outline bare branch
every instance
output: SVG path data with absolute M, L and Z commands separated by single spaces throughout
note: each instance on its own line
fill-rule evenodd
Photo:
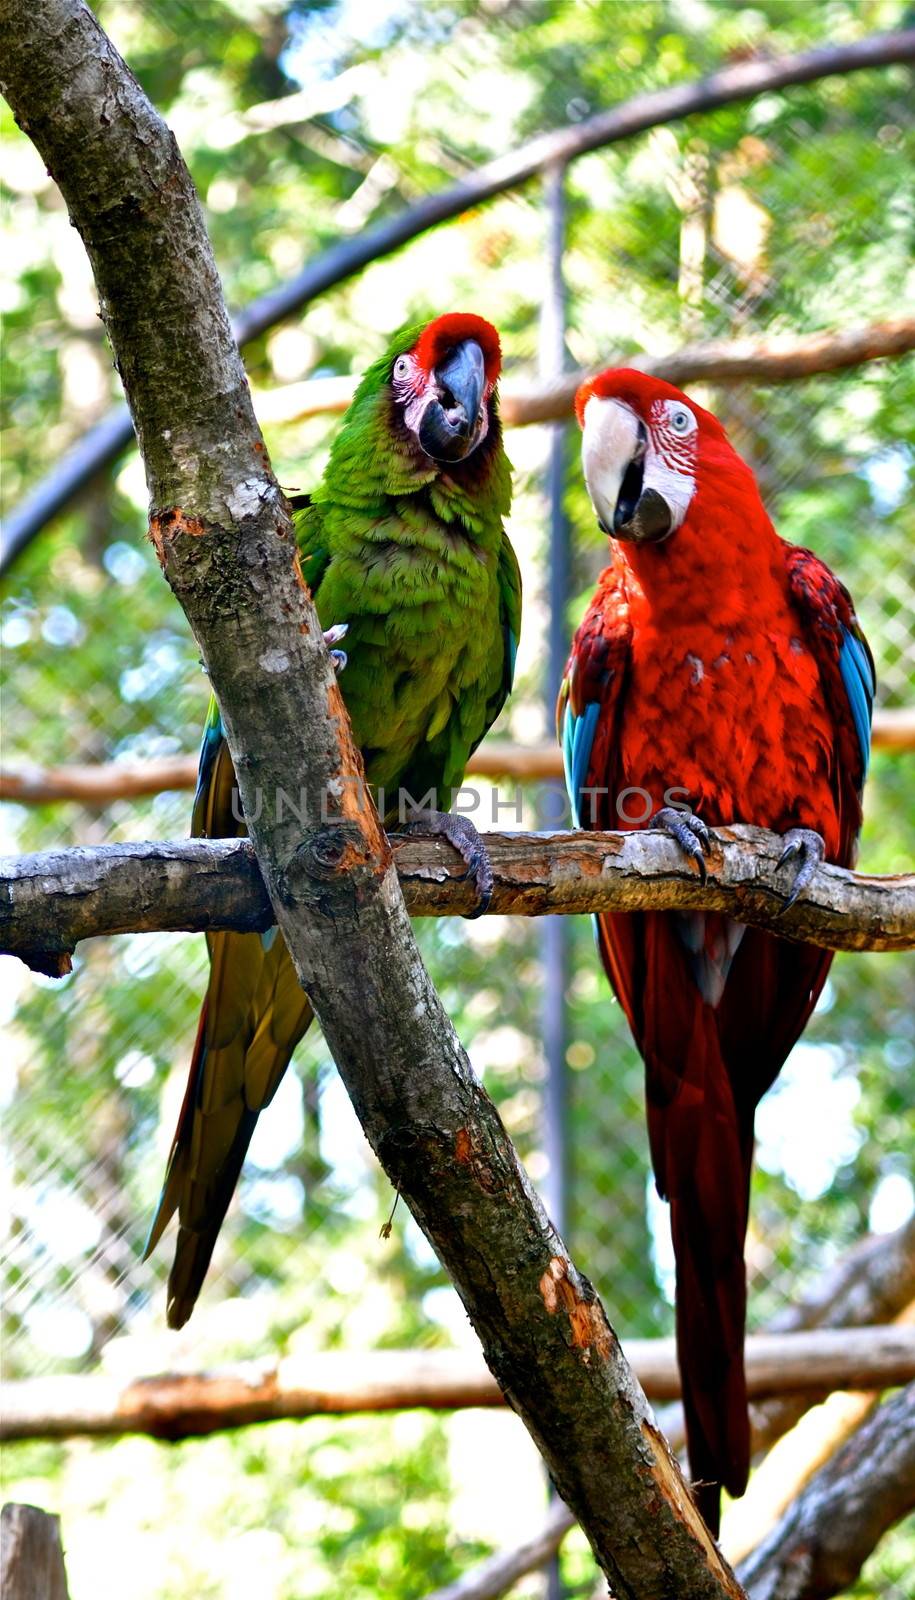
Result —
M 36 766 L 10 767 L 0 772 L 0 799 L 28 805 L 73 801 L 100 807 L 119 799 L 144 797 L 169 790 L 194 790 L 197 781 L 198 759 L 196 754 L 138 761 L 64 765 L 50 769 Z M 471 755 L 467 770 L 469 775 L 513 778 L 520 781 L 563 777 L 561 751 L 554 740 L 527 747 L 496 739 L 488 739 Z M 871 743 L 875 749 L 915 750 L 915 708 L 894 708 L 875 711 Z
M 456 1350 L 429 1351 L 327 1352 L 197 1374 L 165 1374 L 123 1382 L 106 1376 L 80 1375 L 7 1381 L 0 1390 L 0 1440 L 141 1434 L 172 1440 L 283 1418 L 422 1408 L 444 1410 L 504 1404 L 503 1393 L 481 1358 Z M 885 1388 L 915 1379 L 915 1328 L 874 1328 L 749 1336 L 746 1346 L 747 1387 L 751 1396 L 836 1389 Z M 681 1394 L 674 1340 L 627 1340 L 623 1352 L 649 1399 L 671 1399 Z
M 58 184 L 91 258 L 104 316 L 141 444 L 153 510 L 150 530 L 164 571 L 191 624 L 217 697 L 246 815 L 274 914 L 368 1138 L 458 1287 L 492 1371 L 539 1446 L 559 1491 L 576 1513 L 619 1600 L 674 1593 L 700 1600 L 742 1594 L 706 1529 L 590 1283 L 577 1270 L 534 1193 L 494 1107 L 478 1082 L 424 970 L 377 813 L 352 791 L 361 772 L 340 692 L 298 564 L 294 535 L 258 431 L 193 186 L 171 136 L 82 0 L 0 0 L 6 39 L 5 93 Z M 301 794 L 310 824 L 280 813 L 279 792 Z M 330 822 L 321 810 L 329 795 L 338 802 Z
M 786 912 L 787 881 L 778 864 L 782 846 L 778 835 L 743 826 L 716 830 L 704 886 L 667 835 L 649 829 L 624 833 L 486 834 L 495 882 L 489 913 L 531 916 L 650 909 L 720 910 L 790 938 L 835 949 L 892 951 L 915 948 L 915 875 L 865 876 L 824 864 L 800 900 Z M 51 975 L 69 970 L 69 957 L 81 938 L 105 934 L 156 930 L 267 929 L 275 919 L 249 840 L 240 839 L 80 847 L 0 860 L 0 949 Z M 417 917 L 461 914 L 474 908 L 474 894 L 457 853 L 446 842 L 393 836 L 394 860 L 409 912 Z M 327 845 L 347 837 L 339 827 Z
M 764 1543 L 743 1564 L 739 1572 L 752 1600 L 827 1600 L 852 1584 L 884 1533 L 915 1507 L 915 1385 L 910 1385 L 878 1408 L 811 1480 Z
M 529 1573 L 547 1565 L 556 1554 L 564 1538 L 575 1524 L 575 1518 L 562 1501 L 554 1501 L 537 1532 L 520 1546 L 498 1552 L 451 1583 L 429 1595 L 426 1600 L 497 1600 Z
M 735 63 L 695 83 L 649 92 L 571 126 L 548 133 L 478 169 L 451 187 L 423 199 L 392 218 L 332 247 L 287 283 L 254 301 L 236 320 L 235 329 L 240 344 L 257 337 L 374 261 L 385 257 L 429 229 L 530 180 L 548 168 L 670 122 L 792 85 L 915 59 L 915 28 L 819 49 L 794 56 Z M 50 520 L 131 442 L 130 418 L 122 406 L 101 421 L 7 519 L 0 570 L 5 571 Z
M 720 1532 L 721 1541 L 735 1565 L 744 1560 L 763 1543 L 818 1470 L 835 1455 L 878 1405 L 882 1390 L 836 1391 L 819 1400 L 812 1392 L 807 1398 L 807 1408 L 791 1429 L 774 1444 L 751 1477 L 745 1495 L 727 1507 Z
M 708 341 L 660 357 L 644 354 L 617 356 L 609 352 L 605 366 L 617 361 L 681 386 L 699 382 L 726 384 L 751 380 L 764 385 L 793 381 L 817 374 L 833 372 L 872 361 L 900 356 L 915 348 L 915 318 L 908 315 L 855 329 L 752 340 Z M 307 380 L 255 393 L 255 408 L 262 424 L 290 423 L 318 415 L 342 413 L 352 400 L 357 381 L 346 376 Z M 509 427 L 560 421 L 572 417 L 576 390 L 592 373 L 582 370 L 547 381 L 508 381 L 501 386 L 501 415 Z
M 74 801 L 89 806 L 105 806 L 117 800 L 145 797 L 172 790 L 194 791 L 199 757 L 182 755 L 141 761 L 79 764 L 43 769 L 35 766 L 8 768 L 0 773 L 0 800 L 26 805 L 40 805 L 65 801 Z
M 783 1331 L 836 1326 L 856 1327 L 890 1322 L 902 1315 L 915 1299 L 915 1216 L 893 1234 L 867 1237 L 838 1262 L 832 1273 L 818 1280 L 811 1292 L 772 1323 L 773 1330 Z M 809 1402 L 783 1397 L 752 1408 L 754 1451 L 767 1448 L 793 1426 Z

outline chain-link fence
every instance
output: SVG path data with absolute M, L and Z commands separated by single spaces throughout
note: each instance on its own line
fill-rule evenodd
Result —
M 5 962 L 1 998 L 8 1026 L 4 1126 L 12 1182 L 4 1302 L 7 1377 L 104 1370 L 133 1374 L 291 1349 L 446 1343 L 468 1337 L 462 1313 L 421 1235 L 400 1208 L 387 1242 L 377 1232 L 394 1199 L 372 1158 L 319 1038 L 308 1040 L 256 1134 L 196 1315 L 179 1336 L 163 1333 L 167 1247 L 140 1259 L 183 1089 L 206 971 L 203 937 L 151 934 L 83 943 L 68 979 L 48 981 Z M 890 68 L 786 91 L 658 129 L 580 159 L 567 171 L 566 302 L 568 364 L 586 368 L 707 339 L 759 339 L 881 321 L 904 303 L 912 234 L 911 160 L 915 123 L 904 71 Z M 44 533 L 13 573 L 2 615 L 7 676 L 3 754 L 6 767 L 136 761 L 192 749 L 208 695 L 191 639 L 143 541 L 139 463 L 129 458 L 81 506 Z M 909 1083 L 915 1043 L 911 969 L 901 957 L 839 957 L 809 1029 L 761 1111 L 749 1254 L 751 1326 L 765 1324 L 862 1233 L 898 1226 L 912 1207 Z M 894 360 L 775 386 L 710 384 L 695 393 L 720 414 L 759 475 L 779 531 L 825 556 L 851 588 L 876 657 L 880 707 L 915 705 L 911 415 L 915 412 L 915 372 Z M 666 1216 L 651 1187 L 639 1059 L 597 964 L 587 927 L 574 926 L 566 1001 L 568 1241 L 623 1337 L 670 1332 L 672 1274 Z M 261 342 L 248 363 L 259 390 L 369 359 L 402 309 L 473 303 L 501 325 L 508 381 L 535 371 L 545 222 L 539 194 L 529 186 L 429 235 Z M 536 1182 L 546 1180 L 540 1011 L 547 983 L 537 927 L 494 920 L 426 925 L 421 938 L 435 981 Z M 43 384 L 62 385 L 64 400 L 45 432 L 53 450 L 65 443 L 67 398 L 85 421 L 106 403 L 105 354 L 85 307 L 92 299 L 52 198 L 20 176 L 11 228 L 35 212 L 34 264 L 41 313 L 32 337 Z M 517 690 L 496 731 L 528 744 L 548 736 L 541 684 L 549 530 L 543 484 L 547 430 L 510 431 L 517 490 L 511 532 L 525 572 L 526 612 Z M 174 792 L 90 808 L 72 804 L 7 807 L 6 846 L 19 850 L 185 835 L 190 799 Z M 348 140 L 359 179 L 343 206 L 372 207 L 371 180 L 415 193 L 466 162 L 468 153 L 369 143 L 358 127 L 305 122 L 302 140 Z M 912 861 L 910 754 L 879 751 L 869 785 L 860 865 L 885 872 Z M 431 1584 L 454 1511 L 429 1464 L 433 1426 L 384 1438 L 407 1484 L 414 1472 L 439 1495 L 405 1557 Z M 570 427 L 565 508 L 573 534 L 570 632 L 605 551 L 586 506 Z M 307 486 L 318 476 L 333 418 L 276 425 L 269 442 L 285 483 Z M 561 63 L 517 120 L 520 130 L 588 114 L 581 62 Z M 854 1594 L 904 1600 L 913 1537 L 897 1530 L 874 1557 Z M 195 170 L 219 241 L 238 175 L 205 150 Z M 523 7 L 501 5 L 461 50 L 495 38 L 499 57 L 526 50 Z M 317 1423 L 328 1472 L 311 1483 L 327 1518 L 345 1517 L 333 1453 L 341 1437 Z M 14 394 L 13 437 L 33 431 L 19 466 L 34 475 L 43 399 Z M 191 1581 L 174 1552 L 156 1591 L 182 1593 Z M 565 1578 L 585 1582 L 587 1558 L 573 1549 Z M 277 221 L 272 264 L 282 271 L 285 230 Z M 14 336 L 11 364 L 37 381 Z M 470 1533 L 452 1557 L 464 1565 L 477 1548 Z M 98 1468 L 97 1492 L 117 1492 Z

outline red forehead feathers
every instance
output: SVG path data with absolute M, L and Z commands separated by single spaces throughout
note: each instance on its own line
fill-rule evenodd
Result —
M 491 387 L 498 379 L 501 368 L 501 351 L 499 337 L 495 328 L 484 319 L 472 314 L 453 313 L 444 315 L 429 323 L 423 331 L 412 352 L 418 364 L 429 373 L 453 347 L 469 337 L 477 342 L 483 354 L 487 385 Z
M 584 427 L 584 412 L 588 401 L 592 396 L 617 399 L 630 406 L 635 413 L 647 421 L 651 405 L 658 400 L 672 400 L 684 402 L 694 413 L 702 431 L 724 437 L 724 430 L 717 418 L 702 408 L 675 386 L 665 381 L 628 368 L 608 369 L 581 385 L 576 394 L 575 407 L 579 425 Z

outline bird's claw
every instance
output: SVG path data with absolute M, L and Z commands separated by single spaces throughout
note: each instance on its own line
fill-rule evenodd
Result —
M 430 836 L 444 837 L 457 851 L 465 863 L 465 871 L 457 881 L 471 880 L 478 896 L 478 903 L 473 910 L 465 914 L 467 920 L 475 920 L 487 911 L 491 901 L 494 884 L 493 870 L 481 835 L 468 816 L 430 809 L 413 815 L 405 825 L 404 831 Z
M 790 908 L 811 882 L 818 867 L 825 858 L 825 844 L 821 835 L 814 830 L 805 828 L 796 828 L 788 831 L 783 837 L 784 848 L 776 866 L 776 871 L 797 858 L 798 865 L 792 890 L 781 910 L 781 915 Z
M 347 634 L 349 625 L 345 623 L 334 625 L 323 632 L 323 639 L 328 648 L 335 673 L 339 675 L 346 667 L 348 658 L 346 652 L 340 649 L 334 648 Z
M 661 829 L 670 835 L 690 859 L 696 862 L 700 881 L 704 884 L 708 878 L 704 857 L 709 854 L 712 846 L 713 836 L 707 825 L 692 811 L 682 811 L 672 807 L 664 807 L 652 818 L 651 825 Z

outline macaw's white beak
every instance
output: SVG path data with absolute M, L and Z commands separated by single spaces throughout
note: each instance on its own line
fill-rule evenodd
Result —
M 582 459 L 586 485 L 602 531 L 615 538 L 637 543 L 654 543 L 665 539 L 683 519 L 689 496 L 681 507 L 679 494 L 672 491 L 668 473 L 653 455 L 646 426 L 626 403 L 612 398 L 593 395 L 587 400 L 583 420 Z

